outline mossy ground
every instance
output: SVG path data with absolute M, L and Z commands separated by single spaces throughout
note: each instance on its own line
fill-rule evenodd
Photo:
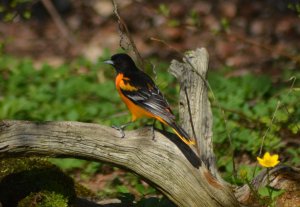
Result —
M 67 198 L 64 196 L 55 192 L 47 191 L 39 191 L 41 192 L 33 193 L 29 193 L 31 194 L 25 197 L 25 198 L 18 202 L 18 207 L 68 207 L 68 198 Z
M 3 206 L 4 207 L 54 207 L 67 207 L 76 197 L 76 195 L 90 196 L 93 194 L 80 185 L 74 183 L 73 179 L 65 174 L 57 167 L 46 160 L 40 158 L 33 157 L 29 158 L 16 158 L 0 159 L 0 200 Z

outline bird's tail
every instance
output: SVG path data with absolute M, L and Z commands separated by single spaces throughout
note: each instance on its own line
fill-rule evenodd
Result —
M 195 141 L 190 138 L 190 137 L 185 130 L 175 123 L 169 124 L 170 128 L 171 126 L 172 128 L 175 133 L 182 141 L 188 145 L 195 145 Z

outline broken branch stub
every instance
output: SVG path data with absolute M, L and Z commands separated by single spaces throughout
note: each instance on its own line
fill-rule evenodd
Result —
M 198 150 L 201 159 L 214 176 L 222 180 L 218 175 L 218 174 L 215 162 L 215 157 L 213 150 L 212 135 L 213 137 L 212 127 L 213 121 L 211 107 L 208 97 L 208 89 L 206 80 L 209 56 L 207 50 L 204 48 L 194 50 L 184 54 L 183 63 L 173 60 L 169 69 L 170 73 L 174 75 L 180 82 L 179 114 L 182 126 L 187 131 L 189 135 L 195 137 L 197 144 Z

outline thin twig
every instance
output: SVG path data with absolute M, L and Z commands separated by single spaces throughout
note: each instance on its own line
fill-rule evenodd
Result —
M 159 42 L 165 45 L 171 49 L 175 51 L 186 60 L 189 65 L 190 65 L 192 70 L 200 77 L 205 84 L 206 86 L 212 94 L 213 100 L 216 100 L 216 98 L 212 89 L 209 83 L 195 68 L 190 61 L 187 56 L 183 54 L 178 50 L 170 45 L 165 41 L 160 39 L 154 38 L 156 37 L 151 37 L 150 40 Z
M 269 125 L 262 138 L 262 140 L 258 156 L 259 157 L 261 156 L 264 143 L 265 139 L 271 128 L 271 126 L 272 126 L 275 119 L 276 114 L 280 106 L 281 102 L 282 101 L 278 101 L 276 107 L 276 108 L 273 114 L 270 125 Z
M 42 0 L 43 5 L 44 5 L 47 10 L 58 28 L 61 33 L 67 40 L 70 44 L 74 44 L 75 42 L 74 38 L 71 35 L 67 27 L 63 21 L 60 15 L 57 11 L 53 4 L 50 0 Z
M 265 140 L 265 138 L 268 133 L 270 129 L 271 124 L 272 125 L 275 118 L 276 112 L 279 110 L 281 102 L 280 99 L 277 103 L 277 105 L 272 117 L 270 125 L 267 129 L 262 139 L 262 141 L 259 152 L 259 156 L 261 156 L 262 152 L 263 145 Z M 296 80 L 296 76 L 295 78 L 294 76 L 290 78 L 290 80 L 294 80 L 293 81 L 290 88 L 288 92 L 288 96 L 292 91 Z M 254 177 L 257 167 L 257 163 L 256 163 L 253 173 L 253 177 Z M 289 115 L 291 114 L 289 113 L 287 108 L 284 104 L 283 106 L 288 114 Z M 299 129 L 297 125 L 296 127 Z
M 279 108 L 281 102 L 279 101 L 278 100 L 276 107 L 276 108 L 273 114 L 270 125 L 269 125 L 262 138 L 262 140 L 258 156 L 259 157 L 261 156 L 264 143 L 266 137 L 269 132 L 275 118 L 275 116 Z M 256 172 L 257 166 L 258 166 L 256 162 L 253 172 L 253 178 Z
M 273 114 L 270 125 L 267 129 L 262 139 L 262 143 L 261 144 L 259 154 L 258 156 L 261 156 L 262 152 L 263 145 L 265 140 L 265 138 L 270 130 L 271 127 L 275 119 L 276 114 L 281 104 L 281 103 L 280 99 L 277 103 L 276 108 Z M 296 78 L 293 78 L 293 81 L 289 91 L 288 94 L 290 94 L 294 85 Z
M 156 37 L 151 37 L 150 40 L 159 42 L 165 45 L 171 49 L 175 51 L 177 51 L 175 52 L 181 55 L 179 56 L 182 56 L 187 62 L 191 67 L 194 72 L 203 80 L 206 85 L 206 86 L 210 88 L 209 84 L 206 80 L 194 67 L 189 60 L 186 55 L 183 54 L 178 50 L 170 45 L 165 41 L 160 39 L 154 38 Z
M 197 151 L 199 156 L 200 156 L 200 148 L 199 148 L 197 140 L 198 140 L 195 132 L 194 125 L 192 117 L 192 111 L 191 113 L 190 103 L 188 95 L 186 86 L 185 85 L 184 90 L 187 102 L 188 109 L 190 120 L 190 122 L 193 134 L 195 141 Z
M 236 168 L 234 155 L 235 151 L 234 146 L 233 148 L 231 133 L 229 130 L 227 122 L 227 117 L 226 119 L 225 111 L 223 109 L 222 110 L 220 105 L 217 101 L 217 105 L 221 113 L 222 117 L 224 121 L 225 130 L 229 141 L 231 151 L 232 155 L 232 159 L 233 173 L 234 178 L 237 179 L 237 172 Z
M 125 22 L 120 16 L 118 12 L 118 7 L 116 2 L 114 1 L 116 0 L 111 0 L 111 1 L 113 5 L 113 12 L 117 19 L 119 28 L 122 34 L 125 34 L 128 39 L 129 40 L 135 54 L 142 70 L 144 70 L 144 61 L 139 52 L 133 39 Z M 120 47 L 122 47 L 121 45 L 122 37 L 120 40 Z

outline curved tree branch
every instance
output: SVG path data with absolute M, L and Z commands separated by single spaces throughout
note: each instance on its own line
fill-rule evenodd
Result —
M 31 155 L 40 155 L 52 157 L 74 157 L 107 162 L 129 169 L 140 175 L 152 183 L 170 199 L 179 206 L 193 207 L 210 206 L 237 206 L 237 202 L 230 189 L 217 181 L 204 166 L 202 166 L 196 155 L 190 148 L 179 141 L 176 137 L 170 136 L 169 139 L 156 131 L 157 142 L 151 139 L 151 130 L 147 128 L 126 132 L 126 137 L 122 139 L 119 136 L 119 132 L 109 127 L 102 126 L 95 124 L 91 124 L 75 122 L 46 122 L 40 123 L 25 121 L 0 121 L 0 157 L 5 157 Z

